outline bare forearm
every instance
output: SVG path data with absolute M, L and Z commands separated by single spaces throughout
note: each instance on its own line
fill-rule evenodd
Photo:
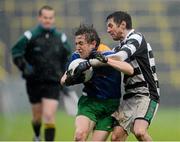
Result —
M 135 72 L 134 71 L 133 67 L 129 64 L 127 62 L 114 60 L 110 58 L 108 58 L 108 60 L 107 64 L 111 66 L 117 70 L 124 73 L 125 74 L 131 75 Z
M 123 61 L 127 59 L 128 57 L 126 52 L 122 51 L 118 52 L 114 54 L 108 55 L 107 57 L 114 60 L 119 61 Z
M 106 66 L 108 64 L 104 63 L 103 63 L 97 59 L 90 59 L 89 61 L 91 65 L 91 66 L 95 67 L 100 66 Z

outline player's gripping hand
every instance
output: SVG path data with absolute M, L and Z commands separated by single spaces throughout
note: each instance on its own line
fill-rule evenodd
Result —
M 87 70 L 91 67 L 91 63 L 90 65 L 89 61 L 85 61 L 80 63 L 79 64 L 75 70 L 74 73 L 74 75 L 79 76 L 81 76 L 82 73 Z
M 74 85 L 77 84 L 83 83 L 85 79 L 85 75 L 83 74 L 77 74 L 71 75 L 71 71 L 67 71 L 66 73 L 67 77 L 65 81 L 65 85 L 68 86 Z
M 96 59 L 103 63 L 107 63 L 108 62 L 108 58 L 100 53 L 101 52 L 96 51 L 92 51 L 90 56 L 92 59 Z

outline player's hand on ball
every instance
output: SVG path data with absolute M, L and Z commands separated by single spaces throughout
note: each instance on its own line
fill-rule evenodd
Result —
M 80 62 L 76 69 L 74 70 L 74 74 L 75 76 L 80 77 L 84 71 L 88 70 L 91 66 L 92 65 L 88 62 L 90 61 L 83 61 L 85 62 Z
M 67 74 L 67 77 L 65 81 L 65 85 L 68 86 L 69 86 L 82 83 L 83 81 L 84 83 L 85 75 L 84 74 L 76 75 L 77 74 L 71 75 L 70 71 L 67 71 L 66 76 Z
M 103 55 L 99 52 L 96 51 L 92 51 L 91 56 L 90 54 L 91 58 L 96 59 L 103 63 L 107 63 L 108 59 L 107 57 Z

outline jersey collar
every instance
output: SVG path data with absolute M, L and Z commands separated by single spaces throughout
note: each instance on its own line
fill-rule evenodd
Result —
M 134 29 L 130 29 L 132 30 L 129 30 L 124 40 L 122 41 L 119 42 L 121 43 L 125 43 L 130 34 L 134 32 Z
M 42 31 L 49 32 L 53 32 L 57 29 L 55 27 L 49 28 L 51 29 L 46 29 L 40 24 L 38 24 L 38 28 Z

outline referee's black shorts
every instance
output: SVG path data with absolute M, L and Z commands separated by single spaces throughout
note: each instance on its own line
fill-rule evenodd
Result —
M 55 82 L 49 82 L 43 83 L 32 81 L 34 82 L 30 81 L 26 81 L 26 86 L 27 92 L 29 99 L 30 103 L 33 104 L 39 103 L 43 100 L 41 99 L 44 98 L 53 99 L 58 101 L 60 96 L 60 91 L 61 89 L 59 84 Z

